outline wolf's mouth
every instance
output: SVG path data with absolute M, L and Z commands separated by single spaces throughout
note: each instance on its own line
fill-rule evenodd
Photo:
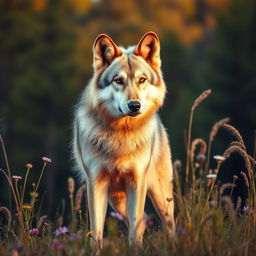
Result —
M 120 107 L 120 105 L 118 108 L 121 113 L 124 114 Z
M 127 114 L 127 115 L 131 117 L 135 117 L 141 114 L 141 112 L 131 112 Z
M 126 114 L 122 111 L 121 107 L 118 107 L 119 111 L 124 115 L 130 116 L 131 117 L 135 117 L 141 114 L 141 112 L 140 111 L 136 112 L 130 112 L 127 114 Z

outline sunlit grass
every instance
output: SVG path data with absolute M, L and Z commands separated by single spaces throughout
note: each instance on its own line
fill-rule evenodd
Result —
M 230 119 L 225 118 L 214 124 L 209 134 L 208 145 L 202 138 L 192 139 L 191 128 L 195 106 L 190 115 L 187 143 L 187 161 L 184 165 L 178 160 L 174 162 L 174 181 L 175 187 L 174 198 L 175 202 L 176 230 L 175 236 L 169 241 L 164 231 L 164 227 L 160 228 L 149 218 L 146 223 L 147 228 L 145 233 L 143 247 L 128 246 L 127 232 L 122 223 L 122 215 L 113 211 L 106 221 L 106 233 L 103 244 L 104 248 L 100 255 L 256 255 L 256 213 L 255 209 L 256 201 L 254 165 L 255 167 L 255 151 L 252 157 L 247 152 L 246 146 L 240 134 L 233 126 L 226 124 Z M 30 170 L 34 167 L 30 164 L 26 164 L 27 171 L 24 177 L 11 173 L 3 141 L 0 137 L 2 149 L 6 164 L 6 168 L 0 170 L 8 183 L 11 194 L 10 200 L 15 204 L 15 210 L 11 211 L 7 206 L 0 206 L 1 216 L 1 227 L 0 255 L 91 255 L 95 255 L 96 251 L 90 244 L 92 233 L 89 228 L 89 221 L 87 207 L 83 210 L 82 204 L 86 204 L 86 185 L 82 184 L 76 191 L 74 178 L 69 178 L 67 190 L 69 194 L 70 206 L 70 222 L 67 227 L 63 225 L 63 216 L 60 216 L 54 224 L 45 216 L 40 216 L 37 207 L 41 200 L 41 196 L 38 191 L 41 181 L 44 177 L 44 171 L 48 164 L 53 164 L 50 158 L 42 157 L 42 168 L 37 182 L 28 186 L 27 182 Z M 233 182 L 226 184 L 219 184 L 218 179 L 219 171 L 224 161 L 231 156 L 234 152 L 239 153 L 245 162 L 246 170 L 241 170 L 240 176 L 233 176 Z M 211 156 L 211 146 L 218 131 L 222 126 L 233 134 L 235 139 L 227 149 L 215 156 Z M 238 179 L 242 179 L 248 191 L 248 199 L 243 206 L 240 198 L 234 203 L 232 199 L 232 194 L 237 184 Z M 213 169 L 209 169 L 210 158 L 215 158 L 215 165 Z M 28 194 L 31 200 L 25 202 Z M 198 98 L 204 95 L 208 96 L 209 90 Z M 27 189 L 32 186 L 32 190 Z

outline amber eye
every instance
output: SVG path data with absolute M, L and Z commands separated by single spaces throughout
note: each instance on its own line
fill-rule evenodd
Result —
M 141 84 L 145 82 L 146 80 L 146 78 L 145 77 L 141 77 L 139 80 L 140 85 Z
M 123 85 L 123 79 L 121 78 L 117 78 L 113 80 L 116 82 L 116 83 L 121 85 L 122 83 Z

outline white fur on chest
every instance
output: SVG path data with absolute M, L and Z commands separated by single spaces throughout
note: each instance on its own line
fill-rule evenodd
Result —
M 149 123 L 143 127 L 138 131 L 128 132 L 120 134 L 118 131 L 110 131 L 102 130 L 100 126 L 89 116 L 86 108 L 80 107 L 77 111 L 77 116 L 79 131 L 79 139 L 83 161 L 89 172 L 92 176 L 96 177 L 100 170 L 117 171 L 123 173 L 132 169 L 136 169 L 136 172 L 143 172 L 148 167 L 152 148 L 152 144 L 153 132 L 157 124 L 155 119 L 151 119 Z

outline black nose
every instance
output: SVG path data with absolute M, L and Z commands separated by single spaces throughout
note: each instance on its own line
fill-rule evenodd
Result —
M 133 112 L 135 112 L 139 111 L 139 110 L 141 106 L 140 102 L 138 101 L 130 101 L 128 104 L 129 109 Z

